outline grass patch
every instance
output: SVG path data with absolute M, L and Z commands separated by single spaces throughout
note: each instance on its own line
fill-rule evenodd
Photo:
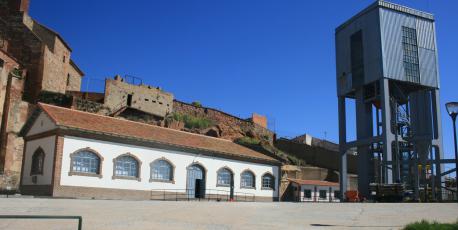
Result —
M 172 115 L 172 119 L 177 120 L 175 121 L 180 121 L 184 122 L 186 128 L 191 129 L 204 129 L 209 127 L 213 125 L 214 123 L 213 121 L 206 118 L 203 118 L 190 115 L 186 114 L 174 113 Z
M 435 221 L 434 222 L 430 222 L 425 220 L 421 220 L 423 221 L 416 222 L 409 224 L 402 229 L 407 230 L 454 230 L 458 229 L 458 220 L 454 223 L 439 223 Z
M 234 141 L 237 143 L 243 145 L 258 145 L 260 144 L 260 140 L 257 140 L 257 139 L 246 136 L 239 138 Z

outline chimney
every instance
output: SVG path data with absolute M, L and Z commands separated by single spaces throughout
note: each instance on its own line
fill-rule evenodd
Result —
M 23 12 L 27 14 L 28 14 L 29 10 L 30 0 L 8 0 L 9 2 L 9 7 L 10 11 L 17 12 Z

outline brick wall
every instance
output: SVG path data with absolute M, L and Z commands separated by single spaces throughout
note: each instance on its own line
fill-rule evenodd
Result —
M 274 139 L 275 134 L 271 131 L 261 126 L 254 123 L 249 120 L 243 119 L 237 117 L 215 109 L 203 107 L 195 106 L 191 104 L 175 100 L 173 104 L 174 112 L 184 114 L 188 114 L 193 116 L 206 118 L 215 122 L 221 132 L 221 138 L 232 140 L 246 136 L 251 136 L 264 139 L 272 143 Z
M 21 168 L 23 147 L 24 143 L 22 138 L 18 134 L 29 116 L 29 103 L 22 101 L 22 96 L 24 88 L 24 77 L 26 72 L 22 72 L 23 76 L 10 73 L 12 69 L 18 67 L 17 63 L 13 60 L 7 57 L 4 53 L 0 51 L 0 59 L 2 59 L 4 63 L 1 76 L 2 78 L 2 85 L 0 106 L 1 114 L 0 137 L 0 169 L 8 180 L 9 186 L 17 187 L 19 180 L 19 176 Z M 0 187 L 4 187 L 5 185 L 0 183 Z
M 68 69 L 66 89 L 67 93 L 69 91 L 79 91 L 81 90 L 81 86 L 82 78 L 84 75 L 79 69 L 73 62 L 74 61 L 70 60 L 70 65 Z
M 54 193 L 58 192 L 58 188 L 60 187 L 60 183 L 62 166 L 63 149 L 64 143 L 64 138 L 61 136 L 57 136 L 55 145 L 54 164 L 53 168 L 54 170 L 52 181 L 53 193 L 54 196 Z
M 26 15 L 17 13 L 8 15 L 8 17 L 2 19 L 7 22 L 6 34 L 0 35 L 4 37 L 8 40 L 8 45 L 5 50 L 6 53 L 17 60 L 23 65 L 20 67 L 27 70 L 24 99 L 32 103 L 37 97 L 41 89 L 41 85 L 43 68 L 43 43 L 28 27 L 32 22 L 31 18 Z
M 53 92 L 65 93 L 67 86 L 67 78 L 69 71 L 69 61 L 70 51 L 64 46 L 60 40 L 56 39 L 54 50 L 53 53 L 47 46 L 45 50 L 43 62 L 44 62 L 43 71 L 42 90 Z
M 128 105 L 129 101 L 131 103 L 129 107 L 155 115 L 155 116 L 164 117 L 173 110 L 173 94 L 165 92 L 159 89 L 146 85 L 135 85 L 127 83 L 124 79 L 117 75 L 114 79 L 107 79 L 105 85 L 105 99 L 104 104 L 115 112 L 120 109 Z
M 2 50 L 0 50 L 0 125 L 2 120 L 3 116 L 4 107 L 8 89 L 7 87 L 8 83 L 8 79 L 12 70 L 18 67 L 19 67 L 18 63 L 14 60 Z
M 265 128 L 267 128 L 267 118 L 264 116 L 254 113 L 253 114 L 251 119 L 253 123 L 257 124 L 262 127 Z
M 57 33 L 33 20 L 30 16 L 24 14 L 23 24 L 32 32 L 39 37 L 41 47 L 40 48 L 41 56 L 39 65 L 40 67 L 40 72 L 39 76 L 36 80 L 35 83 L 41 86 L 40 90 L 43 90 L 53 92 L 65 93 L 67 86 L 67 77 L 70 75 L 71 90 L 79 90 L 80 86 L 80 79 L 75 77 L 82 75 L 72 66 L 71 59 L 71 50 L 68 46 Z

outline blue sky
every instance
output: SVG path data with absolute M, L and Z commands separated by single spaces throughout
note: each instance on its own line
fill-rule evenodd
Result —
M 34 18 L 57 31 L 64 37 L 73 49 L 72 58 L 87 75 L 83 90 L 102 90 L 103 79 L 118 74 L 139 76 L 146 83 L 173 93 L 177 99 L 189 102 L 199 101 L 205 106 L 217 108 L 241 117 L 249 117 L 252 112 L 268 115 L 270 127 L 283 136 L 291 137 L 305 133 L 318 137 L 334 141 L 338 140 L 337 107 L 335 72 L 334 29 L 347 19 L 374 1 L 370 0 L 322 0 L 318 1 L 294 0 L 180 0 L 138 1 L 104 0 L 50 0 L 44 1 L 32 0 L 30 13 Z M 458 37 L 458 1 L 408 0 L 397 0 L 393 2 L 434 13 L 436 20 L 441 86 L 442 119 L 445 149 L 449 157 L 453 156 L 453 144 L 451 122 L 442 105 L 448 101 L 458 101 L 458 76 L 457 69 Z M 86 79 L 91 79 L 89 86 Z

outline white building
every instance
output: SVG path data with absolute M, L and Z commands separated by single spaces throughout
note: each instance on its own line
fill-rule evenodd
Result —
M 104 116 L 69 109 L 40 103 L 37 110 L 22 131 L 25 143 L 21 181 L 21 190 L 23 194 L 41 195 L 57 197 L 82 197 L 106 199 L 182 199 L 209 198 L 228 199 L 266 201 L 278 200 L 278 194 L 280 162 L 270 157 L 227 140 L 200 135 Z
M 295 201 L 304 202 L 340 202 L 339 197 L 340 192 L 339 189 L 339 184 L 337 183 L 325 181 L 315 180 L 288 179 L 292 188 L 295 193 L 293 196 Z

